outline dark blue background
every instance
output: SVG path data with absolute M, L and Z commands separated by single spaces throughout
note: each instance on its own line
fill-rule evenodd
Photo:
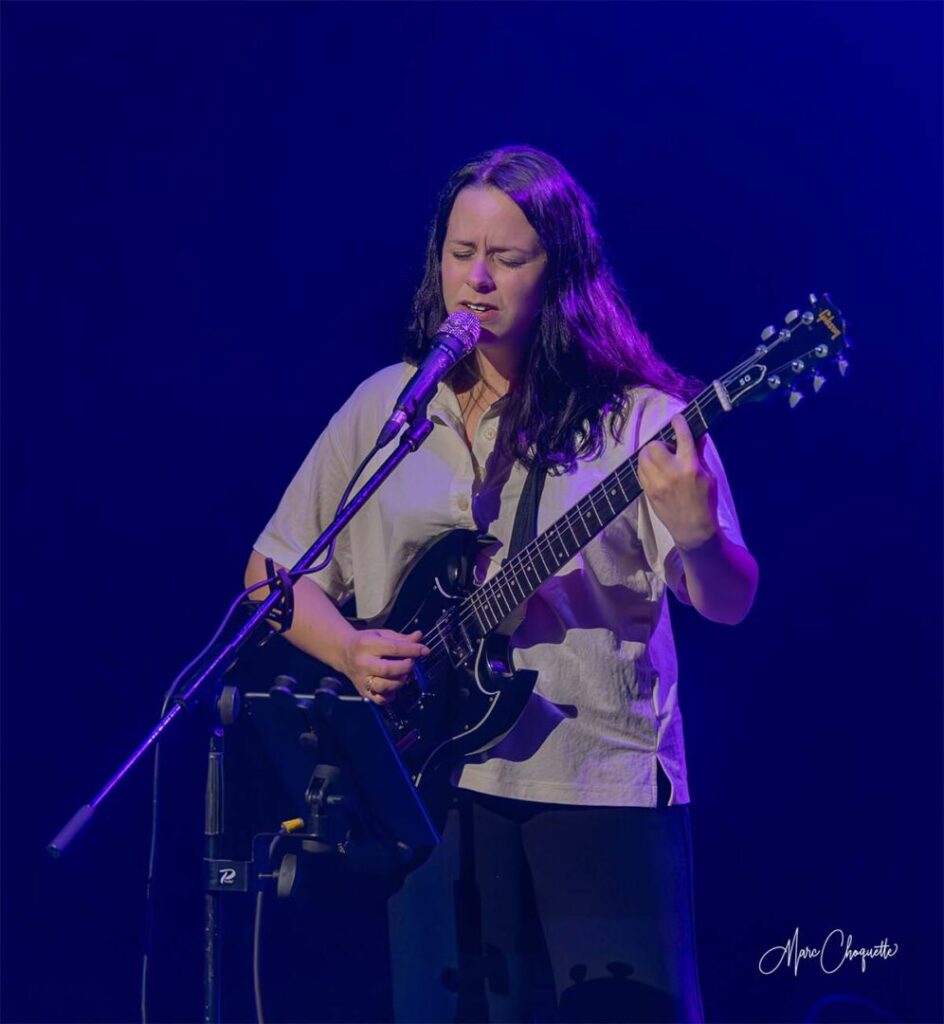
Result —
M 239 584 L 248 549 L 314 437 L 359 380 L 397 356 L 436 192 L 453 167 L 488 146 L 524 141 L 556 153 L 596 199 L 611 258 L 643 325 L 674 364 L 708 379 L 742 359 L 761 331 L 814 290 L 828 289 L 847 316 L 855 343 L 852 374 L 791 414 L 779 403 L 740 412 L 715 433 L 763 579 L 754 612 L 731 630 L 676 609 L 695 830 L 697 915 L 706 1010 L 715 1021 L 838 1019 L 835 995 L 859 1001 L 847 1019 L 941 1020 L 941 5 L 929 3 L 747 4 L 5 4 L 3 11 L 4 1019 L 128 1021 L 136 1015 L 150 776 L 140 765 L 63 862 L 46 861 L 43 844 L 99 786 L 155 720 L 164 686 L 207 637 Z M 156 996 L 167 1020 L 199 1016 L 199 866 L 204 732 L 195 721 L 170 740 Z M 317 943 L 357 952 L 295 976 L 298 1017 L 340 1018 L 351 982 L 385 1012 L 381 920 L 347 917 L 360 934 L 337 937 L 339 911 L 323 905 L 303 930 Z M 815 945 L 837 926 L 868 947 L 887 937 L 899 955 L 826 975 L 814 963 L 762 977 L 757 958 L 800 928 L 801 943 Z M 289 943 L 299 916 L 270 941 Z

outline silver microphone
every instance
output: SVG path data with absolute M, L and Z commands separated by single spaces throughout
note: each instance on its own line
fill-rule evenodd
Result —
M 378 438 L 377 448 L 383 447 L 396 437 L 404 426 L 413 420 L 418 410 L 424 407 L 443 378 L 456 363 L 470 353 L 478 342 L 481 329 L 480 322 L 472 313 L 460 310 L 453 313 L 443 322 L 432 341 L 429 352 L 401 393 L 396 403 L 394 411 L 388 419 Z

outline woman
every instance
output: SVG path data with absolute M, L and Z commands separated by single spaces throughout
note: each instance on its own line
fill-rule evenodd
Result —
M 454 772 L 455 796 L 440 845 L 389 901 L 397 1020 L 699 1020 L 703 1017 L 695 962 L 687 783 L 666 588 L 711 620 L 736 624 L 750 609 L 757 583 L 757 566 L 743 544 L 722 467 L 707 437 L 696 444 L 679 410 L 696 389 L 661 360 L 637 327 L 605 263 L 587 196 L 555 158 L 527 146 L 488 151 L 453 175 L 441 197 L 429 238 L 425 274 L 416 296 L 408 362 L 383 369 L 360 386 L 331 421 L 295 477 L 249 560 L 247 584 L 264 578 L 264 556 L 290 566 L 330 521 L 348 479 L 371 445 L 442 319 L 460 309 L 472 311 L 482 323 L 479 344 L 428 403 L 434 430 L 352 522 L 324 570 L 298 581 L 291 641 L 349 678 L 364 698 L 387 703 L 426 649 L 419 634 L 353 630 L 336 609 L 355 590 L 359 615 L 368 618 L 386 605 L 416 553 L 438 534 L 459 527 L 489 532 L 497 541 L 483 559 L 482 575 L 493 573 L 507 552 L 519 498 L 532 465 L 546 471 L 537 524 L 542 531 L 671 419 L 677 433 L 676 451 L 654 441 L 641 454 L 637 472 L 645 493 L 532 596 L 513 637 L 515 667 L 537 669 L 536 690 L 516 727 L 497 747 Z

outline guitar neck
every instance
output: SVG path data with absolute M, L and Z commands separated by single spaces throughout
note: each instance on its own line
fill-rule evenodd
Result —
M 637 474 L 639 449 L 633 454 L 547 529 L 537 536 L 504 564 L 500 570 L 465 599 L 462 608 L 462 618 L 474 616 L 483 636 L 492 631 L 531 596 L 543 582 L 558 571 L 642 493 Z M 687 405 L 682 412 L 696 441 L 708 431 L 710 424 L 731 408 L 723 386 L 716 382 L 709 386 Z M 668 424 L 650 440 L 658 440 L 675 447 L 675 430 Z

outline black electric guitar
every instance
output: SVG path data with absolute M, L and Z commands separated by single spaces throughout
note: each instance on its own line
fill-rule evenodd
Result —
M 418 787 L 439 765 L 490 748 L 509 732 L 521 714 L 535 685 L 536 672 L 510 668 L 508 619 L 549 578 L 640 495 L 636 452 L 552 525 L 523 548 L 486 582 L 476 586 L 472 573 L 481 546 L 494 540 L 469 530 L 456 529 L 434 540 L 417 558 L 387 609 L 372 619 L 359 622 L 365 627 L 386 627 L 405 634 L 420 629 L 431 654 L 415 662 L 411 677 L 382 711 L 393 741 Z M 825 380 L 820 365 L 833 356 L 842 375 L 847 370 L 845 323 L 828 296 L 810 296 L 810 309 L 788 313 L 783 328 L 766 327 L 761 343 L 751 356 L 711 384 L 682 410 L 695 439 L 706 433 L 712 424 L 744 403 L 764 400 L 775 393 L 786 393 L 793 407 L 801 396 L 794 383 L 808 374 L 817 393 Z M 675 431 L 668 424 L 654 437 L 674 447 Z

